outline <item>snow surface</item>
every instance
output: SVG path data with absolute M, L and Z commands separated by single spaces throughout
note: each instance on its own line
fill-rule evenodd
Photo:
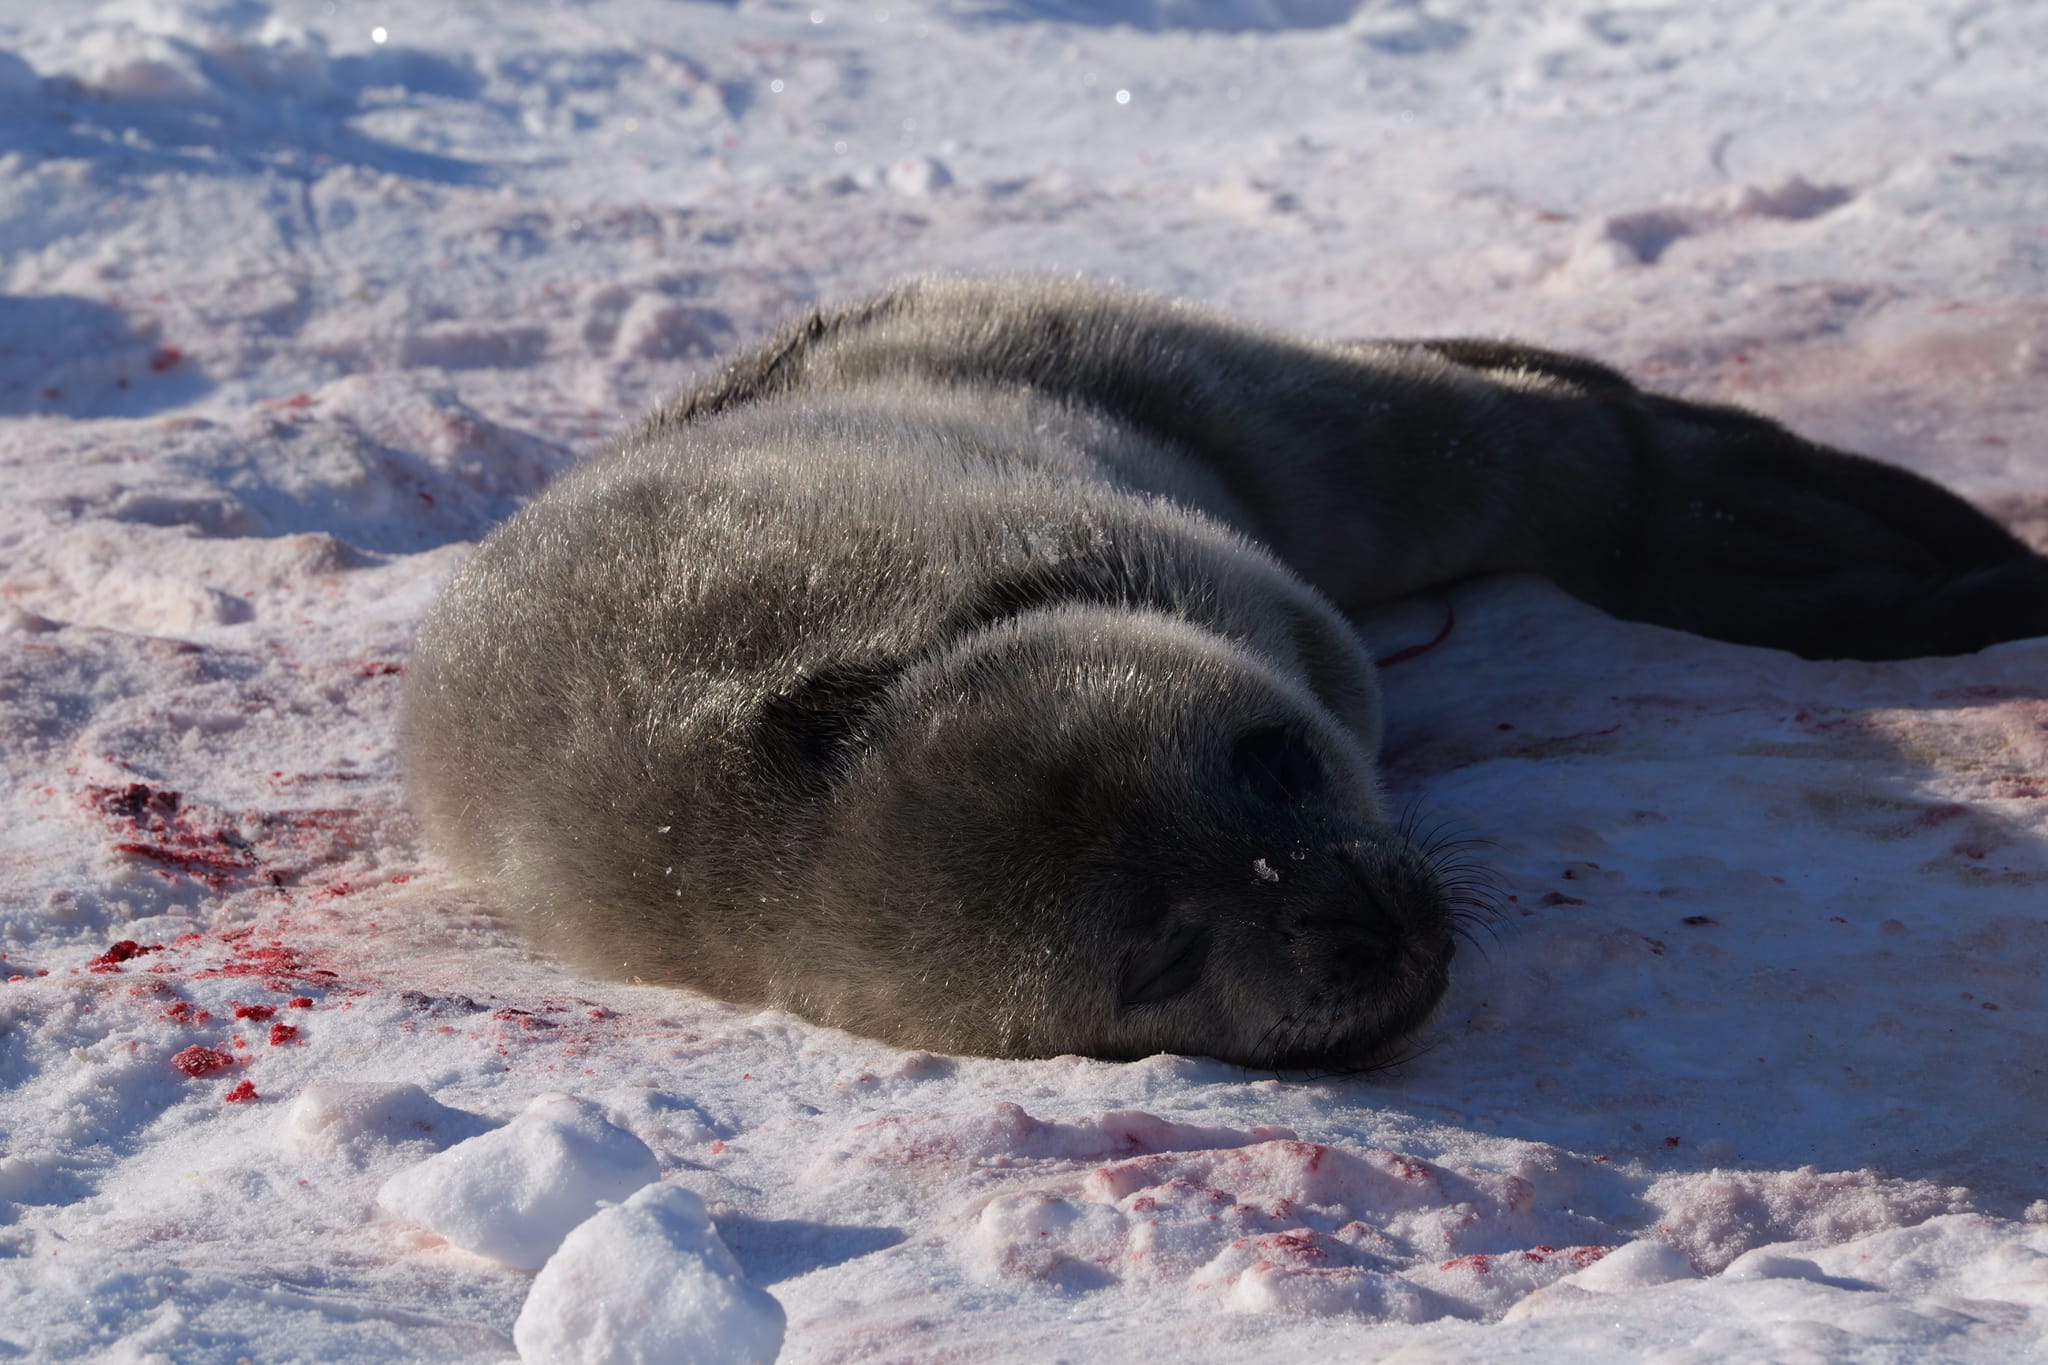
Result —
M 1852 5 L 1612 0 L 623 0 L 483 5 L 0 1 L 0 1355 L 123 1360 L 505 1360 L 534 1279 L 378 1205 L 386 1181 L 516 1129 L 539 1096 L 573 1094 L 651 1151 L 661 1189 L 699 1194 L 739 1270 L 787 1311 L 786 1360 L 1287 1358 L 2040 1360 L 2048 1326 L 2048 641 L 1906 664 L 1811 663 L 1611 621 L 1534 581 L 1462 586 L 1449 640 L 1388 672 L 1388 784 L 1430 818 L 1485 839 L 1509 909 L 1488 955 L 1468 958 L 1419 1056 L 1378 1078 L 1264 1077 L 1202 1059 L 1004 1063 L 916 1054 L 657 988 L 579 978 L 532 954 L 423 848 L 399 798 L 391 716 L 414 623 L 478 536 L 631 415 L 797 307 L 931 268 L 1082 270 L 1322 335 L 1515 334 L 1594 354 L 1674 391 L 1753 404 L 1815 435 L 1941 476 L 2048 546 L 2048 14 L 2025 0 L 1878 0 Z M 571 1232 L 567 1246 L 664 1256 L 631 1202 Z M 1445 604 L 1428 600 L 1362 624 L 1383 649 L 1430 637 Z

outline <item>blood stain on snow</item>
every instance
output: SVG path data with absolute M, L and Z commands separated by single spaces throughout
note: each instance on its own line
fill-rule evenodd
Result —
M 232 1053 L 224 1049 L 195 1045 L 178 1052 L 170 1060 L 171 1066 L 189 1077 L 200 1078 L 234 1066 L 236 1059 Z
M 143 945 L 133 940 L 120 940 L 110 945 L 106 951 L 90 960 L 86 965 L 89 970 L 98 973 L 119 972 L 118 964 L 151 953 L 162 951 L 164 944 Z
M 310 997 L 302 996 L 294 996 L 287 1003 L 289 1008 L 296 1009 L 311 1009 L 314 1003 Z
M 279 1022 L 272 1024 L 268 1036 L 270 1046 L 281 1046 L 293 1042 L 298 1038 L 299 1030 L 297 1026 Z
M 118 786 L 89 785 L 84 792 L 86 803 L 112 822 L 130 824 L 136 833 L 148 837 L 115 842 L 115 851 L 164 863 L 219 890 L 230 878 L 252 866 L 239 835 L 227 830 L 205 831 L 194 829 L 180 792 L 138 782 Z
M 296 980 L 321 986 L 329 986 L 339 980 L 338 974 L 331 970 L 310 965 L 305 955 L 298 950 L 277 942 L 264 945 L 235 947 L 229 959 L 218 967 L 195 973 L 198 978 L 237 976 L 262 978 L 265 988 L 284 993 L 288 988 L 287 983 Z
M 223 1097 L 225 1103 L 243 1103 L 256 1101 L 260 1098 L 252 1082 L 245 1078 L 232 1087 Z
M 210 1011 L 195 1006 L 192 1002 L 180 999 L 172 1004 L 162 1012 L 162 1017 L 173 1022 L 188 1025 L 195 1025 L 209 1021 L 212 1017 Z
M 249 1005 L 235 1000 L 232 1004 L 233 1016 L 237 1021 L 246 1019 L 261 1022 L 268 1021 L 275 1013 L 277 1007 L 272 1005 Z
M 219 891 L 235 880 L 257 873 L 278 887 L 298 880 L 314 868 L 340 861 L 356 849 L 361 812 L 351 808 L 316 808 L 203 815 L 178 792 L 138 782 L 119 786 L 89 785 L 82 793 L 86 805 L 132 836 L 114 843 L 114 851 L 160 863 L 161 876 L 187 875 Z
M 157 347 L 149 361 L 152 372 L 163 373 L 182 363 L 183 357 L 181 349 L 173 344 Z

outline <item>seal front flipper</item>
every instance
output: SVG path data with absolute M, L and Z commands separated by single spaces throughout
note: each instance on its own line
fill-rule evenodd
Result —
M 1549 571 L 1562 587 L 1612 613 L 1736 642 L 1781 648 L 1811 658 L 1897 658 L 1968 653 L 2001 641 L 2048 634 L 2048 562 L 1963 499 L 1906 470 L 1821 446 L 1753 413 L 1650 394 L 1612 395 L 1608 399 L 1627 425 L 1633 484 L 1594 509 L 1602 533 L 1578 539 Z

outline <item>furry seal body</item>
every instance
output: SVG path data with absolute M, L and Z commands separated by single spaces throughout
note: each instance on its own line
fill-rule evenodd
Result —
M 426 621 L 409 675 L 402 737 L 410 795 L 434 845 L 547 948 L 591 971 L 676 984 L 920 1048 L 998 1055 L 1201 1053 L 1263 1066 L 1372 1065 L 1422 1023 L 1444 990 L 1462 907 L 1437 858 L 1391 824 L 1374 768 L 1381 719 L 1372 665 L 1341 612 L 1486 572 L 1536 572 L 1617 615 L 1818 656 L 1890 657 L 1963 651 L 2048 630 L 2048 563 L 1956 497 L 1909 473 L 1809 443 L 1756 415 L 1648 394 L 1594 362 L 1502 342 L 1322 343 L 1290 339 L 1133 294 L 1073 282 L 929 281 L 795 324 L 568 475 L 486 540 Z

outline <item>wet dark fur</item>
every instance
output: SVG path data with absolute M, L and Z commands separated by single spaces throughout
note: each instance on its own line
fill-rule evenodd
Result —
M 1476 900 L 1467 863 L 1389 820 L 1373 766 L 1380 719 L 1373 669 L 1340 612 L 1482 573 L 1534 571 L 1615 614 L 1818 657 L 1953 653 L 2048 630 L 2045 562 L 1969 506 L 1915 475 L 1809 443 L 1757 415 L 1647 394 L 1596 362 L 1499 341 L 1315 343 L 1268 334 L 1174 305 L 1077 283 L 933 281 L 800 321 L 561 481 L 485 543 L 428 619 L 410 672 L 403 739 L 411 796 L 436 846 L 549 948 L 591 970 L 682 985 L 918 1047 L 999 1055 L 1204 1053 L 1263 1066 L 1355 1067 L 1386 1059 L 1423 1023 L 1444 989 L 1456 934 Z

